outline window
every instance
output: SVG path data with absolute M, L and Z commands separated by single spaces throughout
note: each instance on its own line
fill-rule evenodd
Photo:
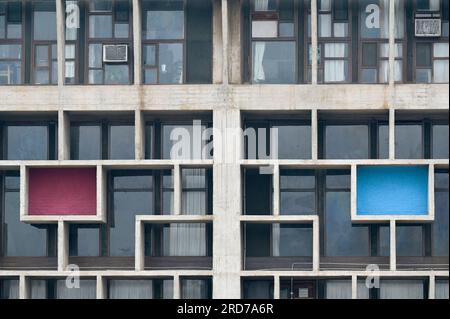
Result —
M 365 0 L 359 1 L 360 15 L 359 13 L 360 27 L 360 43 L 361 47 L 360 70 L 359 75 L 361 83 L 388 83 L 389 77 L 389 0 Z M 405 0 L 395 0 L 395 11 L 396 15 L 395 26 L 395 43 L 394 52 L 395 56 L 394 67 L 394 77 L 395 82 L 403 82 L 403 67 L 405 23 Z
M 96 257 L 101 256 L 100 237 L 100 229 L 98 225 L 91 225 L 71 224 L 69 228 L 69 256 Z
M 18 172 L 0 172 L 0 188 L 2 191 L 2 201 L 0 201 L 1 219 L 1 243 L 3 248 L 0 256 L 7 257 L 52 257 L 56 256 L 56 225 L 31 225 L 20 221 L 20 201 L 19 197 L 20 179 Z M 0 264 L 2 264 L 2 257 L 0 257 Z M 29 268 L 29 262 L 25 264 Z M 20 261 L 18 265 L 21 266 Z
M 19 299 L 19 279 L 13 278 L 0 278 L 0 300 L 3 299 Z
M 395 146 L 397 159 L 448 159 L 448 114 L 420 114 L 401 112 L 396 116 L 395 137 Z
M 273 179 L 271 174 L 262 174 L 259 169 L 245 169 L 244 176 L 245 180 L 244 181 L 244 190 L 245 194 L 244 205 L 244 211 L 246 215 L 272 215 L 272 195 L 273 191 L 272 184 L 272 179 Z
M 389 138 L 388 121 L 387 116 L 374 116 L 368 119 L 362 118 L 358 120 L 352 119 L 332 120 L 330 115 L 324 114 L 319 124 L 319 157 L 323 159 L 384 159 L 389 157 Z M 354 118 L 359 116 L 355 115 Z
M 108 299 L 173 299 L 173 279 L 110 279 L 108 282 Z
M 181 278 L 180 283 L 181 287 L 180 288 L 181 295 L 181 299 L 212 299 L 212 280 L 209 278 L 204 278 L 188 277 L 186 278 Z
M 76 160 L 117 159 L 135 159 L 135 138 L 134 123 L 127 121 L 103 120 L 95 122 L 80 122 L 76 120 L 71 123 L 71 159 Z
M 257 278 L 255 279 L 244 279 L 242 282 L 242 289 L 243 299 L 274 299 L 273 293 L 274 287 L 273 279 L 267 279 L 263 278 L 259 279 Z
M 332 279 L 324 281 L 325 299 L 352 299 L 352 284 L 351 280 Z M 358 281 L 357 286 L 357 299 L 369 299 L 369 292 L 366 287 L 365 281 Z
M 33 70 L 33 76 L 32 83 L 37 84 L 45 85 L 52 84 L 57 84 L 57 76 L 58 78 L 57 65 L 56 26 L 56 13 L 55 2 L 49 1 L 33 1 L 33 43 L 32 47 L 34 60 L 32 60 Z
M 96 299 L 96 279 L 79 279 L 80 287 L 76 288 L 68 287 L 65 279 L 32 279 L 30 284 L 31 288 L 31 299 Z
M 397 256 L 402 257 L 420 257 L 425 256 L 425 243 L 424 245 L 425 237 L 425 233 L 424 226 L 420 225 L 405 225 L 399 224 L 396 229 L 397 239 L 396 237 L 397 249 Z
M 449 177 L 448 170 L 437 170 L 435 173 L 435 219 L 432 226 L 433 240 L 433 256 L 444 256 L 448 257 L 449 251 L 449 243 L 447 239 L 449 235 Z
M 212 174 L 211 170 L 199 168 L 191 169 L 182 169 L 182 209 L 181 213 L 188 215 L 202 215 L 211 214 L 212 210 L 211 200 L 212 194 L 211 188 L 212 188 L 211 180 Z
M 246 159 L 264 159 L 268 158 L 291 159 L 311 159 L 311 125 L 310 120 L 301 116 L 301 119 L 295 120 L 290 120 L 282 119 L 269 121 L 264 119 L 251 119 L 245 120 L 244 128 Z
M 438 299 L 444 299 L 448 300 L 449 298 L 449 283 L 448 279 L 446 280 L 438 279 L 440 280 L 436 280 L 435 287 L 436 285 L 435 298 Z
M 311 170 L 280 170 L 280 215 L 300 215 L 317 214 L 316 179 L 315 172 Z
M 174 1 L 146 0 L 142 2 L 143 80 L 144 84 L 171 84 L 194 83 L 212 83 L 212 7 L 210 2 L 197 0 L 191 1 L 178 0 Z
M 0 127 L 0 135 L 3 135 L 3 159 L 8 160 L 51 160 L 56 159 L 56 129 L 57 131 L 56 123 L 52 122 L 44 122 L 15 121 L 11 122 L 4 122 Z
M 212 225 L 204 223 L 173 223 L 171 224 L 150 224 L 146 225 L 146 256 L 155 257 L 212 257 Z
M 350 65 L 351 51 L 350 8 L 347 0 L 320 0 L 318 3 L 318 36 L 319 40 L 318 47 L 318 79 L 319 83 L 346 83 L 350 82 Z M 308 48 L 308 81 L 311 82 L 311 36 L 310 25 L 311 17 L 309 12 L 308 21 Z
M 412 279 L 404 280 L 382 279 L 380 282 L 379 299 L 426 299 L 427 295 L 425 289 L 426 288 L 423 280 Z
M 282 84 L 297 83 L 298 76 L 297 65 L 297 40 L 296 19 L 294 6 L 294 1 L 289 0 L 275 1 L 265 1 L 256 0 L 251 1 L 249 33 L 250 34 L 251 58 L 250 82 L 257 84 Z
M 23 52 L 22 41 L 23 35 L 22 24 L 22 3 L 19 1 L 2 1 L 0 4 L 0 85 L 15 85 L 23 83 Z
M 410 19 L 419 16 L 426 18 L 440 18 L 442 23 L 440 37 L 415 37 L 411 39 L 411 43 L 414 39 L 414 44 L 410 43 L 409 50 L 412 51 L 414 47 L 415 62 L 410 65 L 408 70 L 409 74 L 413 73 L 412 67 L 414 67 L 415 79 L 415 83 L 449 83 L 448 75 L 449 61 L 449 45 L 448 38 L 449 20 L 448 16 L 449 8 L 449 0 L 444 0 L 426 1 L 416 0 L 414 9 L 411 8 L 415 4 L 412 0 L 408 7 L 410 13 L 414 10 L 414 17 L 412 13 Z

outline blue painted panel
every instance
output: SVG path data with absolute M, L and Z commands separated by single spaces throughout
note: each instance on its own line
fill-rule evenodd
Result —
M 395 166 L 390 167 L 378 166 L 368 166 L 364 167 L 358 167 L 357 172 L 357 215 L 428 215 L 428 166 L 415 166 L 411 167 Z

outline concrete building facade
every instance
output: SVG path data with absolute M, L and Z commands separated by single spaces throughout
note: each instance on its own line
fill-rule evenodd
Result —
M 298 0 L 63 1 L 22 1 L 0 1 L 0 199 L 0 297 L 22 298 L 260 298 L 448 298 L 448 1 L 356 0 L 342 1 Z M 202 138 L 203 144 L 212 143 L 215 152 L 204 156 L 171 157 L 170 130 L 181 126 L 194 135 L 192 121 L 200 121 L 200 133 L 211 127 L 215 137 Z M 250 137 L 236 138 L 236 132 L 254 128 L 257 140 L 271 128 L 278 128 L 278 158 L 249 154 Z M 68 289 L 67 278 L 80 278 L 80 289 Z M 265 138 L 261 145 L 271 146 Z

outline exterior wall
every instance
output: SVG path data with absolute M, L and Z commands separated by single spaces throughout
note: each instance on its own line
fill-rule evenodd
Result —
M 448 168 L 448 160 L 395 160 L 395 110 L 418 110 L 429 111 L 449 109 L 449 87 L 445 84 L 396 84 L 392 82 L 386 85 L 316 85 L 317 73 L 317 64 L 313 62 L 313 85 L 241 85 L 241 76 L 239 10 L 240 4 L 238 0 L 214 0 L 214 20 L 213 85 L 171 85 L 141 86 L 140 72 L 135 72 L 135 84 L 128 86 L 63 86 L 63 44 L 62 11 L 58 5 L 59 73 L 58 87 L 21 86 L 11 87 L 0 87 L 0 115 L 18 113 L 58 112 L 59 123 L 58 128 L 59 153 L 58 161 L 0 161 L 0 170 L 20 169 L 23 174 L 29 167 L 71 167 L 75 162 L 68 161 L 70 145 L 68 120 L 69 112 L 92 112 L 129 111 L 135 114 L 136 138 L 136 160 L 124 160 L 76 161 L 78 167 L 93 165 L 97 167 L 97 222 L 105 221 L 106 193 L 104 171 L 115 168 L 174 168 L 175 180 L 179 180 L 180 168 L 200 165 L 213 168 L 214 181 L 213 216 L 180 216 L 180 183 L 175 185 L 175 205 L 177 214 L 173 216 L 139 216 L 136 221 L 136 245 L 135 270 L 113 270 L 81 271 L 80 275 L 97 278 L 97 298 L 106 298 L 106 277 L 145 277 L 172 276 L 174 280 L 174 298 L 180 298 L 180 276 L 213 276 L 213 298 L 241 298 L 241 277 L 274 277 L 275 297 L 279 297 L 280 277 L 352 277 L 352 298 L 357 296 L 357 279 L 368 275 L 366 271 L 327 271 L 319 269 L 320 249 L 318 242 L 317 220 L 307 220 L 315 225 L 314 242 L 314 265 L 312 271 L 242 271 L 241 223 L 245 221 L 286 222 L 301 222 L 302 218 L 276 215 L 260 217 L 243 216 L 241 210 L 241 168 L 272 165 L 276 181 L 279 168 L 350 168 L 355 171 L 357 165 L 427 165 L 431 168 Z M 231 144 L 232 136 L 224 134 L 223 140 L 225 159 L 215 155 L 214 160 L 196 161 L 143 160 L 143 111 L 212 111 L 214 127 L 221 130 L 241 127 L 241 111 L 255 111 L 269 113 L 277 111 L 311 110 L 312 114 L 312 160 L 244 160 L 240 151 L 240 146 Z M 365 112 L 377 110 L 389 110 L 390 160 L 319 160 L 317 142 L 317 110 L 355 110 Z M 213 270 L 143 270 L 143 225 L 145 221 L 161 222 L 168 221 L 204 221 L 213 223 Z M 30 277 L 63 277 L 72 274 L 66 270 L 68 262 L 68 219 L 55 218 L 50 221 L 58 224 L 58 270 L 0 270 L 0 277 L 15 276 L 20 277 L 20 298 L 30 297 Z M 397 270 L 395 247 L 396 218 L 390 221 L 391 231 L 390 269 L 380 271 L 382 277 L 424 277 L 429 279 L 430 298 L 434 298 L 434 283 L 436 277 L 449 277 L 448 270 L 407 271 Z M 312 31 L 313 55 L 317 53 L 317 20 L 314 14 L 317 0 L 312 0 L 313 20 Z M 26 211 L 26 187 L 21 185 L 21 212 Z M 24 220 L 36 222 L 50 222 L 45 217 L 35 216 L 31 219 L 22 216 Z M 140 33 L 140 26 L 135 17 L 133 27 L 136 38 Z M 134 54 L 139 54 L 140 41 L 134 40 Z M 140 59 L 135 57 L 135 69 L 140 71 Z M 391 75 L 394 71 L 393 55 L 390 59 Z M 274 183 L 274 194 L 278 194 L 279 185 Z M 390 40 L 392 46 L 394 39 L 392 27 Z M 353 172 L 352 187 L 356 186 Z

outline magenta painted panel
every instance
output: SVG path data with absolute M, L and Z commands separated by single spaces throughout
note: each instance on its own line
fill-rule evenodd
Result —
M 29 185 L 28 189 L 29 193 L 29 215 L 96 215 L 96 168 L 30 168 L 29 173 Z

